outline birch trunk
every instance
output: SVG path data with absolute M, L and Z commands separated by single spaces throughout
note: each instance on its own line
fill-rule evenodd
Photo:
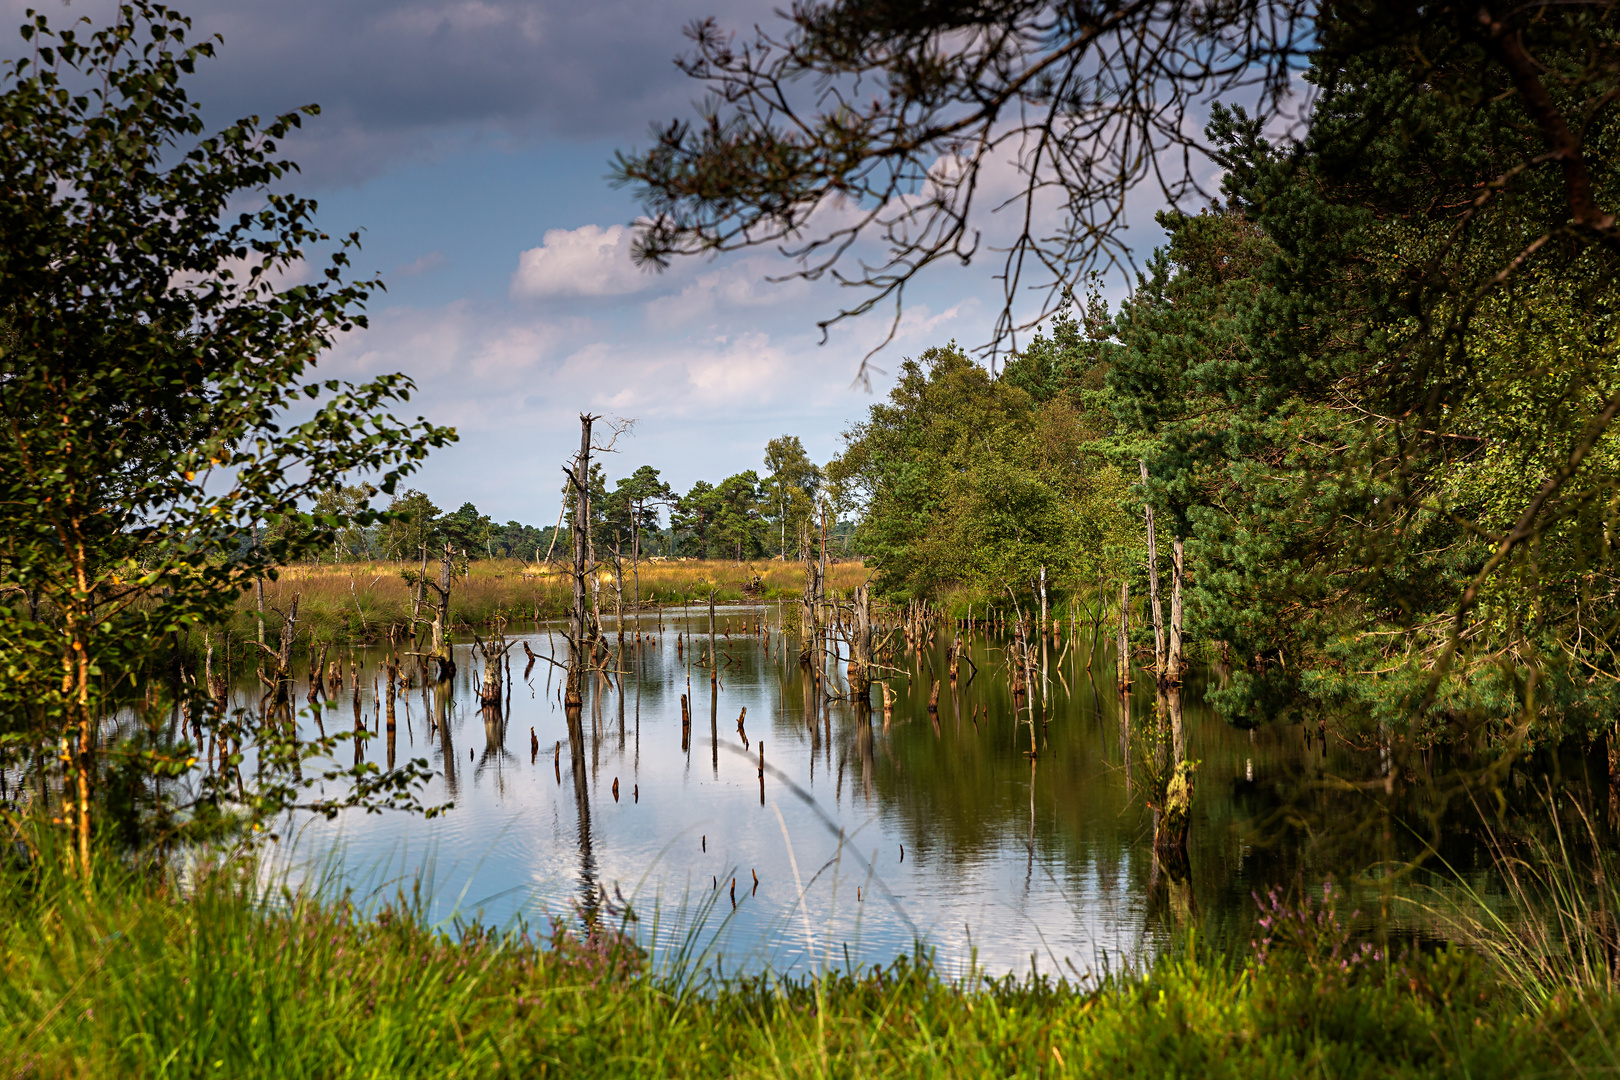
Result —
M 1041 608 L 1040 635 L 1044 639 L 1050 626 L 1047 589 L 1046 567 L 1042 564 L 1039 575 L 1039 585 Z
M 1130 671 L 1131 664 L 1128 627 L 1130 598 L 1128 582 L 1122 581 L 1120 590 L 1118 644 L 1117 682 L 1122 695 L 1128 693 L 1131 680 Z

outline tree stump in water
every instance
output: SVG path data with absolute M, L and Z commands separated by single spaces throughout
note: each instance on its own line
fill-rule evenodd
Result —
M 1168 861 L 1185 858 L 1191 804 L 1194 788 L 1193 773 L 1196 767 L 1194 762 L 1183 761 L 1177 764 L 1167 786 L 1164 802 L 1156 817 L 1154 844 L 1156 855 Z

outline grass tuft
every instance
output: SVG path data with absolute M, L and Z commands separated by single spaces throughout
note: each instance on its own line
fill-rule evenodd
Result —
M 1275 933 L 1263 957 L 1212 953 L 1194 936 L 1143 969 L 1080 983 L 1036 977 L 946 979 L 922 951 L 887 964 L 793 979 L 658 969 L 619 928 L 557 922 L 547 934 L 429 927 L 407 894 L 365 916 L 333 884 L 305 893 L 270 886 L 248 865 L 226 863 L 186 877 L 108 870 L 90 892 L 46 873 L 10 871 L 4 880 L 5 947 L 0 955 L 0 1072 L 7 1076 L 276 1077 L 693 1076 L 1106 1076 L 1291 1077 L 1576 1075 L 1617 1065 L 1604 1036 L 1620 1018 L 1612 995 L 1533 1007 L 1499 982 L 1492 958 L 1455 948 L 1352 964 L 1323 963 L 1322 940 L 1303 948 Z

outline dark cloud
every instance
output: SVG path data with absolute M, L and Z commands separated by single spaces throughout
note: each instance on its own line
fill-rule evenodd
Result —
M 476 137 L 640 140 L 651 122 L 685 112 L 698 89 L 675 70 L 671 59 L 686 46 L 680 30 L 694 18 L 712 14 L 736 28 L 771 18 L 772 0 L 265 0 L 179 0 L 200 33 L 225 37 L 219 59 L 200 68 L 194 88 L 214 124 L 249 114 L 269 115 L 313 102 L 321 104 L 324 116 L 299 143 L 297 155 L 312 181 L 354 179 L 381 171 L 402 158 L 441 155 Z M 24 6 L 55 9 L 55 21 L 85 15 L 104 20 L 113 6 L 103 0 L 66 4 L 4 2 L 19 24 Z

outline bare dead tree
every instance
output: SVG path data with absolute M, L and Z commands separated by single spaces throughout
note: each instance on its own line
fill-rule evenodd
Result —
M 572 593 L 568 637 L 569 655 L 567 668 L 565 705 L 570 709 L 576 709 L 582 704 L 585 663 L 584 650 L 590 615 L 587 605 L 586 576 L 593 571 L 589 559 L 590 485 L 589 478 L 592 425 L 601 417 L 583 412 L 580 416 L 581 430 L 580 448 L 571 465 L 563 468 L 573 491 L 574 509 L 571 531 L 573 535 Z
M 297 633 L 297 619 L 300 595 L 295 593 L 285 612 L 271 605 L 271 610 L 282 617 L 282 626 L 279 640 L 275 649 L 261 642 L 256 643 L 262 654 L 269 658 L 272 666 L 270 675 L 266 676 L 261 668 L 257 676 L 266 687 L 274 705 L 279 707 L 290 703 L 293 676 L 292 655 Z
M 474 632 L 475 645 L 484 660 L 484 668 L 479 699 L 483 707 L 499 710 L 502 704 L 502 685 L 501 664 L 507 653 L 517 642 L 506 640 L 504 633 L 504 619 L 497 621 L 495 635 L 487 642 Z
M 428 655 L 437 665 L 437 677 L 442 680 L 454 676 L 455 670 L 453 655 L 448 642 L 449 605 L 454 577 L 454 548 L 447 540 L 442 554 L 438 580 L 434 582 L 425 572 L 426 561 L 424 545 L 424 571 L 417 579 L 423 599 L 428 605 L 432 614 L 431 619 L 424 619 L 419 614 L 412 617 L 415 623 L 429 625 L 431 634 Z M 427 597 L 428 590 L 432 591 L 432 598 Z

